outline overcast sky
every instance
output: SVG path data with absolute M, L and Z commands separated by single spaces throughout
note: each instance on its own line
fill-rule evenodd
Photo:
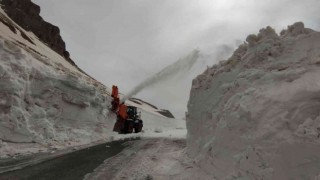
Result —
M 31 0 L 41 6 L 41 15 L 47 21 L 60 27 L 61 34 L 73 59 L 77 65 L 89 74 L 109 87 L 116 83 L 121 91 L 125 93 L 130 91 L 135 85 L 166 66 L 187 55 L 194 49 L 198 49 L 202 55 L 197 66 L 188 74 L 178 76 L 168 81 L 145 90 L 136 95 L 160 107 L 172 110 L 176 115 L 180 116 L 185 113 L 192 79 L 198 74 L 202 72 L 207 65 L 211 66 L 222 58 L 226 58 L 239 43 L 243 42 L 248 34 L 257 33 L 261 28 L 269 25 L 275 28 L 277 32 L 298 21 L 303 21 L 306 27 L 320 30 L 320 18 L 319 14 L 320 0 L 214 0 L 77 0 Z

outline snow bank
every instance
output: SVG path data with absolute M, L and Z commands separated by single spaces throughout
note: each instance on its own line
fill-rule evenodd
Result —
M 67 146 L 72 146 L 92 143 L 98 141 L 105 141 L 111 139 L 113 134 L 112 130 L 115 119 L 109 112 L 108 107 L 112 98 L 108 96 L 109 90 L 105 86 L 81 72 L 75 67 L 70 64 L 62 57 L 44 44 L 31 32 L 27 32 L 20 27 L 15 23 L 0 9 L 0 58 L 1 56 L 0 66 L 0 137 L 2 144 L 0 147 L 0 157 L 4 157 L 8 154 L 11 155 L 17 152 L 24 153 L 23 150 L 14 148 L 18 143 L 22 147 L 24 143 L 32 148 L 40 145 L 49 148 L 63 148 Z
M 81 76 L 76 76 L 69 70 L 59 71 L 43 63 L 36 59 L 27 52 L 9 41 L 1 38 L 0 41 L 0 56 L 2 59 L 0 63 L 0 120 L 0 138 L 5 141 L 12 142 L 36 142 L 41 143 L 58 142 L 65 143 L 69 141 L 85 141 L 90 142 L 101 138 L 104 133 L 105 129 L 113 123 L 107 117 L 108 112 L 107 107 L 111 102 L 97 90 L 94 85 L 89 83 Z
M 189 155 L 195 159 L 196 163 L 214 177 L 220 179 L 315 179 L 320 177 L 320 115 L 320 33 L 303 27 L 303 23 L 299 22 L 292 25 L 278 35 L 272 28 L 268 27 L 260 30 L 259 35 L 249 35 L 245 43 L 241 45 L 227 61 L 223 61 L 208 69 L 194 80 L 188 104 L 187 125 L 187 148 Z

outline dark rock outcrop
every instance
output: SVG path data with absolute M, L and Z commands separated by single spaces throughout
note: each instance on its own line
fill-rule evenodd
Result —
M 45 21 L 40 15 L 40 7 L 29 0 L 1 0 L 0 2 L 2 7 L 8 16 L 20 26 L 27 31 L 31 31 L 43 42 L 53 50 L 64 57 L 70 63 L 75 66 L 75 64 L 70 58 L 69 52 L 66 49 L 65 43 L 60 35 L 60 31 L 58 27 L 51 24 Z

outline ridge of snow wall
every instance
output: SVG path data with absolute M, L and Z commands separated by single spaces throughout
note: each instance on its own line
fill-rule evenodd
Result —
M 187 152 L 200 167 L 217 179 L 313 179 L 320 178 L 319 166 L 320 162 L 320 46 L 320 33 L 304 27 L 303 23 L 299 22 L 289 26 L 278 35 L 271 27 L 261 29 L 258 35 L 249 35 L 245 43 L 241 45 L 227 61 L 223 61 L 210 68 L 193 80 L 188 106 L 187 121 Z

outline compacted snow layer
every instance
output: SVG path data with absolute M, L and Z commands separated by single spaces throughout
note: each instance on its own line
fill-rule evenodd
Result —
M 21 143 L 26 143 L 35 142 L 39 143 L 77 141 L 85 141 L 90 142 L 94 139 L 99 139 L 101 135 L 105 133 L 105 129 L 114 123 L 107 119 L 108 108 L 110 101 L 97 90 L 94 85 L 75 75 L 70 71 L 59 71 L 43 63 L 36 59 L 27 52 L 9 41 L 4 39 L 0 39 L 0 55 L 1 59 L 0 66 L 0 120 L 0 137 L 3 141 Z
M 249 35 L 245 43 L 241 45 L 228 60 L 209 68 L 194 80 L 188 104 L 187 125 L 187 151 L 200 167 L 217 179 L 313 179 L 320 178 L 320 87 L 320 33 L 304 27 L 303 23 L 298 22 L 292 25 L 278 35 L 272 28 L 268 27 L 260 30 L 259 35 Z
M 0 16 L 1 20 L 0 27 L 0 115 L 0 147 L 1 155 L 24 151 L 11 144 L 13 143 L 35 143 L 48 146 L 62 146 L 87 143 L 95 141 L 107 137 L 106 129 L 110 129 L 113 123 L 108 116 L 108 107 L 110 100 L 107 88 L 95 80 L 82 73 L 75 67 L 70 64 L 62 57 L 53 51 L 44 44 L 32 33 L 24 30 L 16 24 L 0 9 Z M 28 144 L 31 146 L 27 149 L 32 149 L 32 144 Z

